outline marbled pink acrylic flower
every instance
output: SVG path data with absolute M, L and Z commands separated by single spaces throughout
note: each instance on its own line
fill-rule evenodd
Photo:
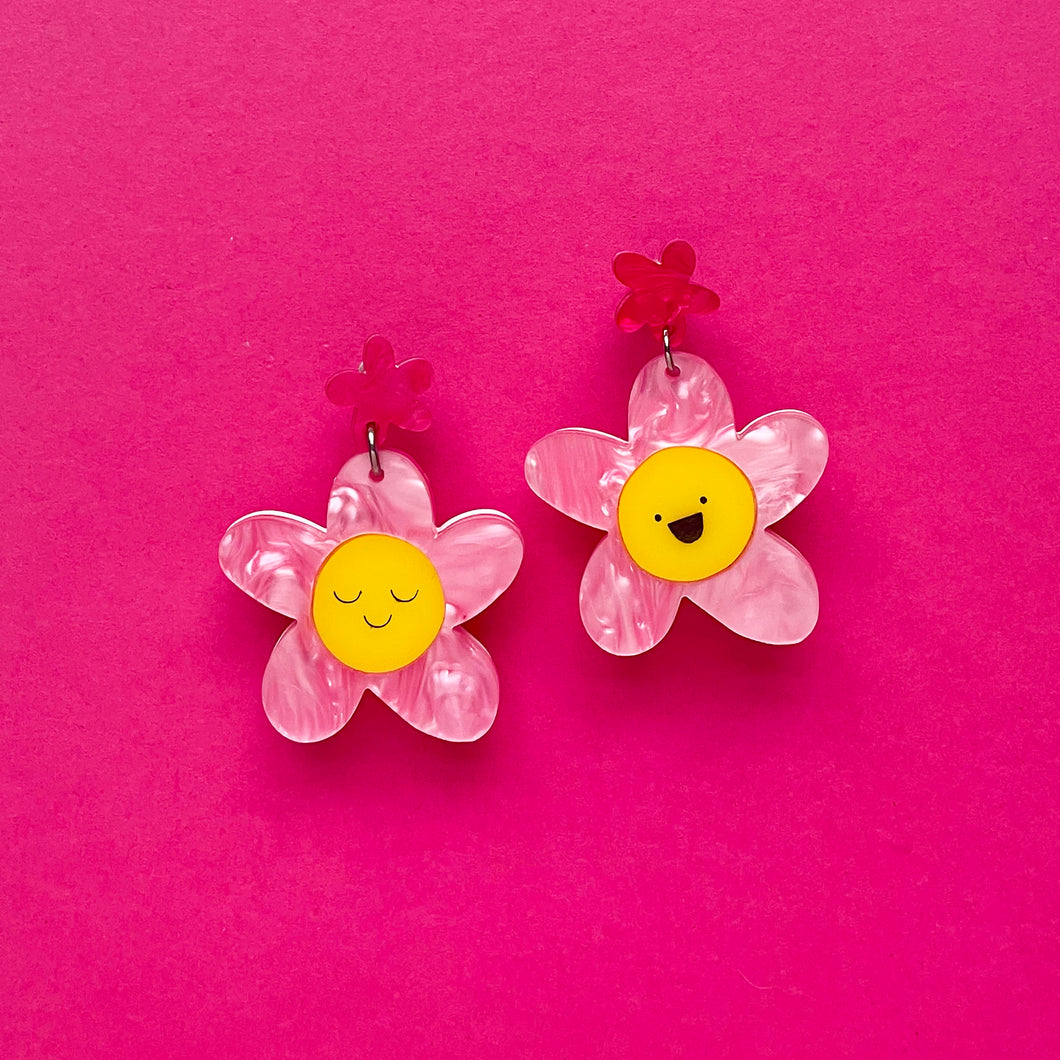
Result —
M 629 401 L 629 441 L 586 429 L 561 429 L 533 445 L 526 459 L 526 479 L 535 493 L 560 512 L 607 533 L 592 554 L 581 583 L 580 610 L 585 629 L 599 646 L 616 655 L 636 655 L 656 645 L 669 630 L 684 596 L 741 636 L 766 643 L 787 644 L 804 640 L 816 623 L 819 605 L 817 585 L 809 564 L 793 546 L 767 529 L 809 495 L 824 470 L 828 448 L 825 432 L 811 416 L 798 411 L 771 412 L 737 433 L 730 398 L 719 376 L 701 359 L 684 352 L 674 354 L 679 375 L 668 375 L 663 358 L 655 358 L 640 371 Z
M 298 742 L 318 741 L 335 733 L 347 723 L 365 691 L 370 690 L 418 730 L 449 741 L 474 741 L 490 728 L 498 707 L 498 677 L 486 648 L 459 626 L 491 604 L 511 583 L 521 563 L 524 548 L 517 526 L 504 514 L 484 509 L 463 514 L 436 528 L 426 480 L 411 459 L 390 450 L 384 454 L 384 478 L 373 481 L 367 453 L 350 459 L 336 477 L 328 504 L 326 528 L 292 515 L 266 511 L 253 513 L 232 524 L 218 550 L 222 570 L 243 592 L 294 621 L 277 642 L 263 676 L 263 702 L 268 718 L 282 734 Z

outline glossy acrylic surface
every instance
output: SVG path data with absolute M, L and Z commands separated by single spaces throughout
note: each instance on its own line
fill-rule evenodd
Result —
M 654 359 L 639 373 L 629 400 L 629 441 L 578 428 L 557 431 L 533 445 L 526 459 L 527 483 L 545 501 L 573 518 L 607 532 L 590 559 L 581 582 L 580 611 L 587 632 L 603 649 L 618 655 L 637 655 L 658 643 L 669 630 L 682 597 L 687 597 L 741 636 L 767 643 L 794 643 L 806 638 L 817 621 L 819 602 L 813 570 L 797 550 L 766 529 L 794 507 L 812 490 L 824 469 L 828 452 L 826 434 L 813 418 L 802 412 L 781 411 L 760 418 L 740 433 L 735 430 L 731 402 L 721 379 L 705 361 L 686 353 L 676 353 L 677 376 L 668 375 L 662 357 Z M 758 515 L 742 550 L 729 567 L 701 580 L 669 580 L 647 572 L 630 556 L 619 529 L 618 503 L 627 482 L 651 457 L 670 447 L 699 447 L 724 457 L 743 473 L 753 490 Z M 676 519 L 679 534 L 686 529 Z
M 1060 758 L 1057 425 L 1060 409 L 1057 10 L 1056 0 L 669 4 L 146 0 L 6 0 L 4 28 L 0 499 L 4 520 L 1 701 L 4 706 L 2 1060 L 748 1060 L 1055 1060 L 1060 1057 L 1058 981 Z M 500 713 L 485 738 L 456 746 L 413 731 L 370 693 L 337 736 L 306 747 L 277 735 L 258 706 L 264 665 L 289 620 L 234 589 L 213 558 L 227 526 L 250 511 L 278 508 L 322 525 L 333 475 L 365 442 L 322 391 L 328 372 L 353 366 L 373 330 L 433 365 L 431 442 L 387 435 L 428 473 L 437 522 L 478 507 L 500 508 L 519 524 L 528 550 L 512 587 L 465 629 L 486 645 L 500 674 Z M 689 319 L 686 349 L 710 361 L 731 388 L 738 429 L 775 408 L 805 408 L 827 428 L 832 457 L 811 497 L 773 527 L 809 559 L 821 591 L 820 622 L 803 644 L 779 650 L 731 635 L 685 598 L 662 645 L 620 660 L 590 641 L 578 615 L 578 582 L 602 531 L 570 521 L 527 489 L 521 470 L 531 443 L 563 426 L 594 427 L 623 440 L 630 384 L 661 347 L 646 328 L 627 336 L 612 323 L 623 288 L 609 270 L 616 250 L 657 254 L 672 235 L 697 248 L 696 277 L 722 295 L 724 312 Z
M 417 729 L 446 740 L 467 741 L 479 738 L 492 724 L 498 705 L 498 680 L 492 661 L 483 646 L 457 626 L 485 608 L 511 583 L 522 561 L 523 544 L 516 525 L 500 512 L 482 510 L 466 513 L 437 528 L 424 476 L 409 458 L 391 451 L 384 454 L 384 479 L 372 481 L 368 454 L 353 457 L 340 471 L 332 488 L 326 528 L 279 512 L 256 512 L 235 522 L 224 536 L 219 553 L 222 570 L 237 585 L 260 602 L 296 620 L 276 645 L 263 678 L 263 701 L 268 718 L 283 735 L 300 742 L 318 741 L 338 731 L 351 717 L 364 690 L 372 691 Z M 344 544 L 362 535 L 387 535 L 421 554 L 440 582 L 444 611 L 439 632 L 408 663 L 384 672 L 363 672 L 339 661 L 314 629 L 310 599 L 318 572 Z M 403 584 L 398 594 L 413 595 Z
M 391 343 L 382 336 L 375 335 L 366 340 L 360 368 L 340 370 L 328 380 L 325 388 L 328 397 L 334 404 L 353 407 L 352 432 L 359 445 L 364 442 L 367 423 L 375 423 L 377 441 L 382 444 L 390 426 L 417 432 L 425 430 L 430 426 L 431 416 L 422 395 L 431 385 L 433 373 L 429 362 L 422 358 L 412 358 L 397 364 Z
M 640 254 L 629 252 L 620 253 L 614 259 L 613 270 L 617 279 L 631 290 L 623 299 L 616 312 L 616 322 L 622 330 L 632 332 L 647 324 L 658 339 L 665 329 L 675 347 L 684 340 L 686 328 L 685 313 L 704 314 L 716 310 L 721 303 L 716 293 L 690 280 L 696 264 L 695 252 L 687 242 L 679 240 L 669 243 L 663 250 L 660 261 L 655 261 Z

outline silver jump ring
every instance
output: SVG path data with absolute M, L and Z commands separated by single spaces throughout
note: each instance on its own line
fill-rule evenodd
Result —
M 370 463 L 370 477 L 377 482 L 383 478 L 383 472 L 381 466 L 377 445 L 377 426 L 375 422 L 369 422 L 366 426 L 367 440 Z
M 672 351 L 671 352 L 670 333 L 668 328 L 663 328 L 662 333 L 662 337 L 667 374 L 674 376 L 679 375 L 680 371 L 675 364 Z

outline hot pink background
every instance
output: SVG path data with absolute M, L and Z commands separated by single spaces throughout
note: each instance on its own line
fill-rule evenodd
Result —
M 0 19 L 0 90 L 3 581 L 2 998 L 0 1049 L 4 1056 L 268 1057 L 1057 1056 L 1058 1049 L 1056 537 L 1058 35 L 1052 2 L 589 3 L 140 0 L 9 0 Z M 228 522 L 261 506 L 321 519 L 331 477 L 352 449 L 347 414 L 326 404 L 322 385 L 376 331 L 436 366 L 431 432 L 394 438 L 426 468 L 441 518 L 481 505 L 507 510 L 525 531 L 528 558 L 511 591 L 470 627 L 492 650 L 503 679 L 500 718 L 480 744 L 454 747 L 418 734 L 370 697 L 339 736 L 317 747 L 289 744 L 270 728 L 260 706 L 260 675 L 283 623 L 222 578 L 215 549 Z M 581 631 L 577 583 L 598 534 L 547 509 L 523 484 L 522 455 L 539 435 L 568 424 L 622 432 L 629 385 L 653 344 L 614 328 L 616 250 L 656 253 L 674 237 L 691 240 L 722 310 L 692 325 L 687 347 L 711 360 L 731 387 L 740 423 L 787 405 L 813 412 L 831 432 L 832 461 L 819 488 L 779 529 L 806 553 L 822 586 L 822 621 L 807 643 L 787 650 L 742 642 L 686 603 L 667 641 L 643 658 L 610 658 Z

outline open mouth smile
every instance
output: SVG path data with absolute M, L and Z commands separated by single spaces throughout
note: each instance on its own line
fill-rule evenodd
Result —
M 675 538 L 683 543 L 693 543 L 701 537 L 704 527 L 703 516 L 701 512 L 695 513 L 668 523 L 668 528 Z

